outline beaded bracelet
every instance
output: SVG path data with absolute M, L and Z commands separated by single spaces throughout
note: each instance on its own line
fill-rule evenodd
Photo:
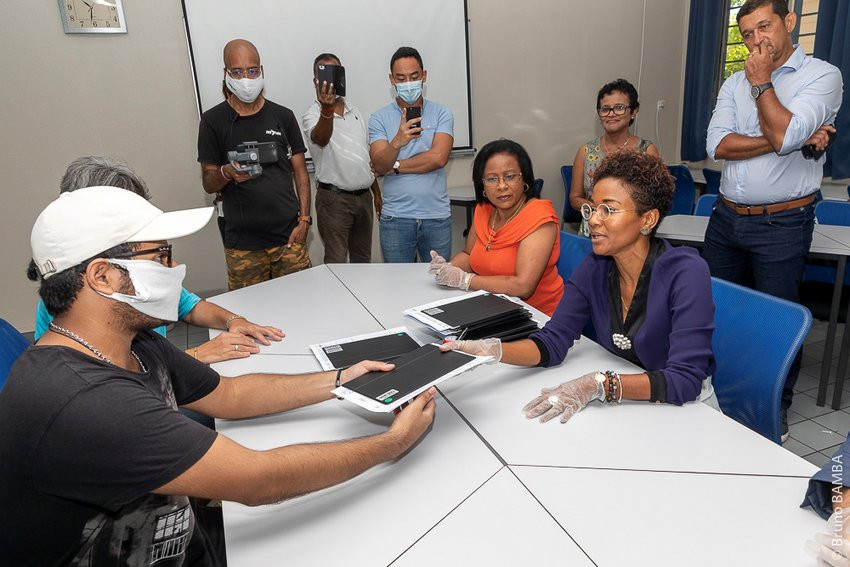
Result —
M 239 319 L 243 319 L 247 320 L 244 316 L 238 315 L 233 315 L 225 320 L 225 329 L 229 331 L 230 325 L 234 320 Z
M 606 403 L 620 403 L 622 399 L 622 381 L 620 375 L 613 371 L 608 371 L 604 372 L 607 377 L 608 389 L 605 399 Z
M 320 115 L 325 118 L 329 118 L 333 117 L 334 113 L 334 110 L 332 106 L 329 113 L 325 114 L 324 109 L 323 107 L 320 111 Z

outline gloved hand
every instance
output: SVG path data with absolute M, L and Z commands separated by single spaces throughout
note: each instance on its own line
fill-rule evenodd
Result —
M 441 267 L 447 264 L 447 261 L 435 251 L 431 249 L 430 253 L 431 257 L 431 261 L 428 269 L 428 273 L 436 275 L 440 270 Z
M 457 340 L 445 343 L 439 346 L 441 351 L 446 352 L 452 350 L 456 350 L 478 356 L 490 356 L 494 358 L 487 363 L 495 363 L 500 361 L 502 356 L 502 344 L 500 339 L 496 338 L 488 338 L 477 340 Z
M 806 542 L 806 548 L 818 558 L 818 564 L 833 567 L 850 567 L 850 508 L 844 508 L 839 515 L 837 510 L 830 516 L 827 526 L 827 533 L 818 533 L 814 535 L 814 541 L 810 540 Z M 840 516 L 841 524 L 837 523 Z
M 442 264 L 436 275 L 436 280 L 438 284 L 450 287 L 458 288 L 467 291 L 469 288 L 471 281 L 475 274 L 467 272 L 458 267 L 448 264 Z
M 541 389 L 541 395 L 535 398 L 523 407 L 522 411 L 529 419 L 541 416 L 539 421 L 543 423 L 561 414 L 561 423 L 565 423 L 576 413 L 582 409 L 591 401 L 597 398 L 597 382 L 593 371 L 578 378 L 555 387 Z

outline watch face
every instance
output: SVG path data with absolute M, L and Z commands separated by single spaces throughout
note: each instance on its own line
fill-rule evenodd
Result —
M 751 89 L 751 95 L 754 99 L 758 98 L 761 93 L 761 89 L 757 86 L 752 86 Z

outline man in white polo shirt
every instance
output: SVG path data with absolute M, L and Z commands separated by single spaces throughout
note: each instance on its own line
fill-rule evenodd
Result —
M 348 104 L 344 97 L 336 94 L 338 85 L 319 80 L 318 65 L 342 66 L 339 57 L 330 53 L 322 53 L 314 59 L 313 70 L 317 99 L 302 116 L 302 128 L 314 162 L 317 186 L 316 205 L 318 229 L 325 248 L 324 263 L 331 263 L 369 263 L 371 259 L 373 216 L 373 193 L 375 212 L 381 214 L 381 195 L 379 186 L 370 168 L 368 125 L 357 108 Z

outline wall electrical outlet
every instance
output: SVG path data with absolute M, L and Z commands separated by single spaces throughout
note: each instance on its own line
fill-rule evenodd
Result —
M 657 103 L 657 110 L 659 110 L 659 111 L 664 109 L 666 104 L 666 100 L 658 100 Z

